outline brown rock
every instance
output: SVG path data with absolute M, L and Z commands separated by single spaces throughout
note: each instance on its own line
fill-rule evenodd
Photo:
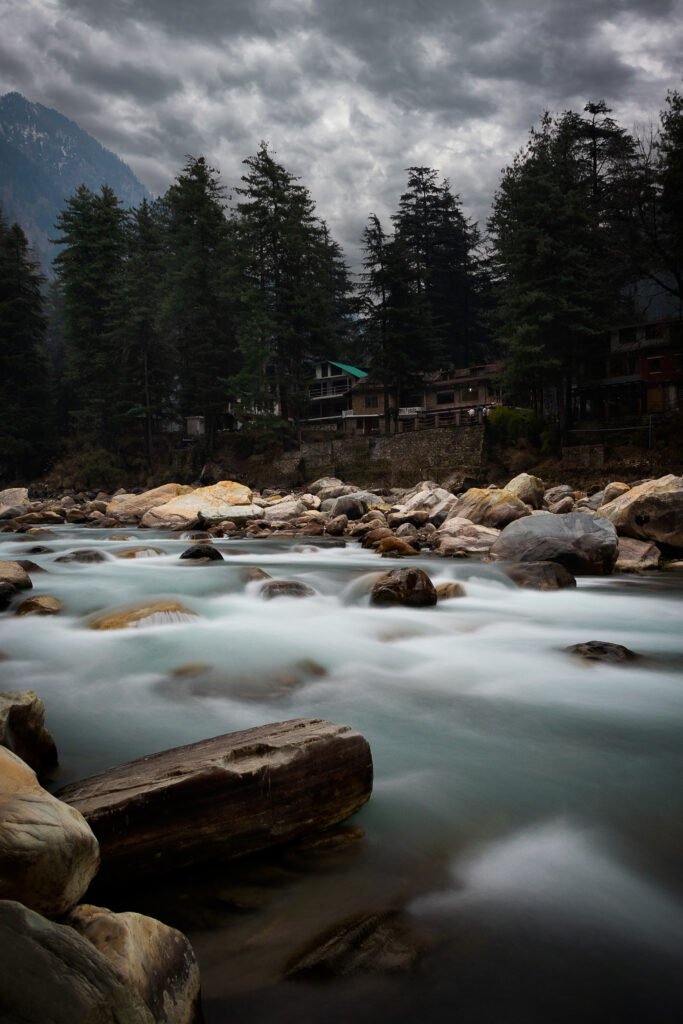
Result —
M 495 488 L 491 489 L 471 488 L 459 497 L 453 506 L 448 518 L 459 517 L 468 519 L 473 523 L 500 529 L 512 522 L 529 515 L 529 509 L 519 498 L 503 489 Z
M 423 607 L 432 606 L 437 603 L 437 592 L 428 574 L 419 568 L 393 569 L 375 581 L 371 593 L 371 604 L 383 606 L 388 605 L 405 605 L 411 607 Z
M 467 596 L 465 588 L 460 582 L 444 582 L 437 585 L 436 590 L 438 601 Z
M 32 588 L 32 583 L 28 574 L 22 566 L 17 561 L 0 561 L 0 582 L 5 582 L 11 585 L 18 590 Z
M 411 557 L 416 555 L 420 552 L 410 543 L 395 536 L 393 537 L 386 537 L 377 543 L 376 550 L 384 557 Z
M 0 693 L 0 745 L 15 753 L 40 776 L 54 768 L 58 762 L 56 744 L 44 725 L 45 710 L 43 702 L 33 690 L 26 691 L 12 691 Z
M 387 527 L 381 526 L 368 531 L 363 537 L 361 543 L 363 548 L 372 548 L 377 546 L 380 541 L 393 536 L 392 530 Z
M 344 513 L 329 520 L 325 527 L 325 532 L 332 536 L 339 536 L 344 533 L 348 525 L 349 519 Z
M 121 493 L 114 496 L 103 511 L 122 522 L 136 522 L 149 510 L 164 504 L 176 497 L 193 492 L 191 487 L 174 483 L 169 483 L 140 494 Z
M 16 611 L 16 616 L 37 615 L 55 615 L 59 613 L 64 606 L 62 601 L 51 595 L 37 595 L 23 601 Z
M 683 477 L 669 475 L 658 479 L 647 481 L 632 488 L 615 499 L 599 508 L 598 515 L 603 516 L 613 524 L 620 536 L 628 536 L 637 539 L 654 541 L 659 545 L 675 549 L 683 549 Z
M 99 861 L 98 844 L 91 830 L 79 812 L 42 789 L 33 770 L 17 756 L 0 746 L 0 899 L 15 899 L 47 916 L 59 916 L 72 907 L 83 895 L 97 871 Z
M 615 570 L 623 572 L 635 572 L 650 571 L 658 569 L 663 555 L 657 545 L 652 542 L 642 541 L 627 537 L 619 537 L 618 554 Z
M 156 601 L 106 612 L 97 616 L 89 622 L 89 628 L 97 630 L 104 630 L 128 628 L 142 628 L 150 626 L 190 621 L 196 617 L 196 613 L 187 608 L 179 602 L 173 601 Z
M 124 559 L 135 559 L 152 557 L 156 557 L 164 554 L 163 550 L 158 548 L 147 546 L 137 546 L 115 552 L 117 558 Z
M 639 659 L 639 655 L 622 645 L 599 641 L 588 641 L 565 648 L 566 652 L 588 661 L 598 661 L 613 664 L 623 664 Z
M 316 719 L 299 719 L 225 735 L 147 757 L 62 789 L 59 796 L 83 812 L 100 841 L 103 861 L 102 872 L 107 876 L 142 876 L 219 858 L 240 856 L 330 827 L 352 815 L 369 799 L 372 786 L 372 759 L 367 741 L 351 728 Z
M 315 596 L 315 590 L 303 582 L 296 580 L 269 580 L 260 588 L 260 596 L 268 600 L 281 597 L 292 597 L 301 598 Z
M 200 1006 L 200 975 L 195 955 L 187 938 L 180 932 L 152 918 L 131 912 L 115 913 L 110 910 L 83 903 L 70 912 L 65 922 L 88 941 L 109 963 L 122 982 L 139 995 L 152 1014 L 156 1024 L 198 1024 L 201 1019 Z

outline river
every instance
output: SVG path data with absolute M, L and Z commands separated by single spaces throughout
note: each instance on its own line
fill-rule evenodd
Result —
M 374 794 L 340 842 L 325 853 L 303 848 L 207 870 L 111 899 L 116 908 L 149 912 L 187 931 L 201 964 L 206 1020 L 211 1022 L 307 1022 L 453 1020 L 467 1024 L 526 1024 L 588 1021 L 662 1023 L 683 1020 L 683 671 L 683 578 L 675 575 L 579 579 L 577 589 L 549 593 L 517 589 L 493 566 L 462 560 L 413 558 L 436 582 L 459 580 L 467 594 L 427 609 L 370 608 L 369 587 L 378 572 L 403 563 L 383 560 L 357 546 L 275 540 L 217 540 L 225 562 L 202 565 L 178 561 L 189 540 L 151 531 L 131 531 L 128 540 L 113 539 L 111 531 L 62 526 L 38 541 L 2 534 L 0 558 L 31 558 L 47 572 L 33 574 L 34 594 L 51 593 L 66 604 L 59 617 L 0 617 L 1 689 L 35 689 L 43 699 L 62 762 L 55 787 L 141 755 L 222 733 L 291 718 L 320 717 L 354 726 L 370 740 L 375 766 Z M 413 971 L 318 980 L 282 980 L 284 967 L 319 934 L 356 914 L 397 908 L 422 954 Z M 97 632 L 86 628 L 88 614 L 153 596 L 180 599 L 198 617 L 143 629 Z M 581 662 L 562 649 L 589 639 L 622 643 L 644 657 L 624 666 Z M 245 571 L 251 567 L 310 584 L 318 597 L 263 600 Z M 56 563 L 63 552 L 96 547 L 108 556 L 100 564 Z M 162 553 L 132 560 L 115 554 L 135 545 L 152 546 Z M 42 554 L 28 553 L 34 543 L 52 549 Z

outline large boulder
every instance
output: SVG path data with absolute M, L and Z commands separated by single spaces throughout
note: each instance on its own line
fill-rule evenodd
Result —
M 439 487 L 416 491 L 399 509 L 405 516 L 413 512 L 424 511 L 428 513 L 428 520 L 438 525 L 444 520 L 456 502 L 456 496 L 449 491 Z
M 405 568 L 392 570 L 378 578 L 373 585 L 370 598 L 373 605 L 383 606 L 392 605 L 403 605 L 411 607 L 428 607 L 437 604 L 437 592 L 428 574 L 419 568 Z
M 34 770 L 38 775 L 42 775 L 54 768 L 58 762 L 57 749 L 52 737 L 44 726 L 45 708 L 43 702 L 33 690 L 13 691 L 0 693 L 0 745 L 13 752 Z
M 618 547 L 618 538 L 615 530 L 608 521 L 579 513 L 571 513 L 561 516 L 546 514 L 533 515 L 509 524 L 491 547 L 490 554 L 493 559 L 515 562 L 557 561 L 575 575 L 590 574 L 602 575 L 611 573 L 616 562 Z
M 289 497 L 267 507 L 262 513 L 264 518 L 268 521 L 282 520 L 287 521 L 295 519 L 310 509 L 305 502 L 293 497 Z
M 0 904 L 0 961 L 3 967 L 0 982 L 0 1015 L 7 1024 L 107 1024 L 155 1024 L 155 1018 L 138 993 L 123 981 L 106 957 L 72 927 L 54 923 L 15 901 L 3 900 Z
M 683 550 L 683 477 L 671 474 L 658 479 L 647 481 L 632 488 L 599 508 L 598 513 L 610 521 L 620 535 L 642 540 L 649 540 L 670 549 Z
M 149 875 L 214 859 L 237 857 L 326 829 L 352 815 L 369 799 L 372 787 L 372 758 L 367 740 L 353 729 L 317 719 L 300 719 L 254 728 L 155 754 L 66 787 L 58 795 L 83 813 L 101 843 L 103 876 L 124 879 Z
M 456 499 L 449 514 L 449 518 L 456 517 L 465 518 L 476 524 L 502 529 L 510 523 L 530 515 L 529 510 L 523 501 L 514 495 L 503 489 L 497 488 L 487 489 L 471 488 Z
M 195 955 L 187 938 L 179 931 L 149 917 L 131 912 L 115 913 L 110 910 L 83 903 L 70 912 L 65 922 L 88 941 L 108 961 L 121 981 L 130 989 L 138 993 L 158 1024 L 194 1024 L 200 1022 L 200 975 Z
M 132 523 L 139 521 L 147 511 L 165 504 L 177 497 L 186 494 L 191 493 L 193 489 L 189 486 L 173 483 L 169 483 L 139 494 L 123 493 L 114 495 L 106 506 L 106 514 L 113 517 L 121 522 Z
M 52 796 L 39 785 L 34 771 L 17 756 L 5 748 L 0 748 L 0 899 L 15 899 L 47 916 L 60 916 L 78 902 L 97 872 L 99 861 L 98 843 L 87 823 L 78 811 Z
M 31 507 L 31 502 L 29 498 L 27 488 L 11 488 L 0 491 L 0 519 L 14 518 L 29 511 Z
M 97 630 L 107 630 L 129 628 L 139 628 L 191 621 L 196 618 L 197 614 L 177 601 L 165 600 L 147 602 L 132 606 L 108 611 L 98 615 L 89 621 L 89 628 Z
M 144 514 L 141 520 L 142 525 L 148 527 L 170 527 L 176 529 L 186 528 L 198 521 L 217 522 L 231 518 L 231 512 L 235 506 L 240 507 L 252 506 L 253 494 L 247 486 L 231 481 L 222 481 L 213 485 L 199 488 L 153 507 Z M 262 509 L 252 511 L 253 517 L 262 515 Z
M 32 582 L 26 570 L 16 561 L 1 560 L 0 563 L 0 582 L 4 582 L 9 584 L 17 590 L 28 589 L 32 589 Z
M 605 506 L 631 489 L 631 485 L 618 481 L 613 481 L 608 484 L 602 493 L 600 504 Z
M 540 509 L 543 504 L 545 486 L 542 480 L 535 476 L 525 473 L 520 473 L 509 482 L 504 488 L 508 493 L 512 494 L 528 505 L 535 509 Z
M 344 514 L 350 520 L 356 520 L 361 518 L 368 510 L 369 506 L 365 498 L 361 496 L 360 492 L 356 492 L 343 495 L 335 499 L 329 510 L 330 517 L 334 519 Z

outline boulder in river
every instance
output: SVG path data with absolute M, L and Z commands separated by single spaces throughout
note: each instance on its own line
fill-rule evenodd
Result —
M 658 569 L 662 558 L 662 554 L 658 546 L 653 542 L 637 540 L 629 537 L 619 537 L 618 557 L 615 568 L 618 572 L 637 572 L 652 571 Z
M 54 562 L 61 563 L 80 563 L 84 564 L 99 563 L 107 561 L 107 555 L 96 549 L 82 549 L 69 552 L 56 558 Z
M 501 569 L 518 587 L 545 591 L 576 587 L 576 581 L 571 572 L 558 562 L 550 561 L 539 561 L 537 562 L 522 562 L 502 565 Z
M 659 545 L 678 550 L 683 548 L 683 477 L 670 475 L 637 485 L 599 508 L 598 513 L 610 521 L 620 535 L 637 539 L 653 541 Z
M 461 583 L 454 581 L 448 581 L 437 584 L 436 589 L 438 601 L 441 601 L 450 599 L 459 598 L 466 596 L 466 592 L 465 588 Z
M 9 584 L 17 590 L 32 588 L 32 582 L 26 570 L 16 561 L 0 560 L 0 582 L 4 582 Z
M 252 505 L 252 492 L 250 488 L 233 481 L 222 481 L 213 485 L 199 488 L 149 509 L 142 517 L 141 524 L 147 527 L 170 527 L 174 529 L 188 528 L 198 521 L 209 522 L 217 522 L 232 518 L 231 513 L 235 507 L 250 508 L 252 518 L 262 515 L 262 510 Z
M 411 607 L 428 607 L 437 604 L 437 592 L 429 576 L 424 570 L 417 568 L 393 569 L 375 581 L 371 593 L 371 604 L 380 606 L 395 605 L 405 605 Z
M 272 579 L 265 582 L 260 589 L 260 596 L 267 600 L 282 597 L 290 597 L 301 598 L 315 596 L 315 591 L 313 588 L 299 580 L 280 580 Z
M 123 608 L 107 611 L 90 620 L 89 627 L 96 630 L 105 630 L 129 628 L 137 628 L 191 621 L 198 615 L 179 602 L 170 600 L 148 602 Z
M 471 488 L 456 499 L 447 518 L 460 517 L 468 519 L 473 523 L 500 529 L 512 522 L 524 517 L 528 517 L 530 513 L 525 503 L 513 494 L 501 488 L 484 489 L 478 488 Z
M 106 506 L 106 514 L 124 523 L 135 523 L 149 510 L 162 505 L 181 495 L 191 493 L 192 487 L 175 483 L 169 483 L 139 494 L 123 493 L 114 495 Z
M 370 797 L 372 786 L 372 758 L 367 740 L 351 728 L 318 719 L 297 719 L 225 735 L 149 756 L 63 788 L 58 796 L 81 811 L 100 840 L 103 876 L 125 878 L 153 875 L 208 860 L 237 857 L 328 828 L 357 812 Z
M 155 1018 L 136 991 L 123 982 L 108 959 L 73 928 L 46 920 L 43 916 L 13 900 L 0 900 L 0 962 L 3 966 L 0 984 L 0 1002 L 3 1021 L 9 1024 L 144 1024 L 155 1024 Z
M 63 602 L 57 598 L 51 595 L 36 595 L 24 600 L 19 606 L 16 611 L 16 616 L 24 616 L 35 615 L 46 616 L 58 614 L 64 607 Z
M 17 588 L 12 584 L 4 580 L 0 580 L 0 612 L 1 612 L 7 609 L 18 592 Z
M 0 747 L 0 899 L 15 899 L 47 916 L 60 916 L 78 902 L 97 872 L 99 861 L 98 842 L 79 811 L 52 796 L 39 785 L 34 771 L 22 760 L 7 749 Z
M 199 1024 L 200 1018 L 200 975 L 195 955 L 187 938 L 181 932 L 147 916 L 131 912 L 115 913 L 108 909 L 83 903 L 73 909 L 64 921 L 86 939 L 107 960 L 123 983 L 138 994 L 151 1012 L 156 1024 Z
M 607 520 L 579 513 L 569 513 L 565 515 L 540 514 L 531 516 L 512 523 L 506 527 L 491 548 L 490 553 L 495 560 L 522 562 L 557 561 L 575 575 L 603 575 L 611 573 L 616 562 L 618 547 L 618 538 L 615 530 Z
M 54 768 L 58 762 L 57 749 L 52 737 L 45 727 L 45 708 L 43 702 L 33 690 L 11 691 L 0 693 L 0 745 L 15 753 L 40 776 Z
M 622 645 L 603 641 L 588 641 L 565 648 L 566 652 L 587 661 L 596 661 L 621 665 L 631 662 L 640 658 L 641 656 Z
M 31 507 L 31 502 L 29 498 L 27 488 L 10 488 L 0 491 L 0 519 L 5 519 L 14 518 L 29 511 Z
M 223 555 L 212 543 L 203 543 L 201 544 L 195 544 L 185 550 L 180 556 L 180 560 L 201 561 L 205 562 L 212 561 L 224 561 Z

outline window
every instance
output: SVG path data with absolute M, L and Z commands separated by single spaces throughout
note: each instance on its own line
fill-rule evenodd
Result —
M 436 401 L 438 405 L 454 404 L 454 391 L 449 391 L 447 392 L 438 392 L 436 395 Z
M 662 357 L 649 357 L 647 360 L 647 370 L 649 374 L 658 374 L 662 372 Z
M 365 396 L 365 409 L 378 409 L 378 396 Z
M 329 374 L 329 365 L 326 363 L 324 363 L 321 368 L 321 377 L 326 378 Z

